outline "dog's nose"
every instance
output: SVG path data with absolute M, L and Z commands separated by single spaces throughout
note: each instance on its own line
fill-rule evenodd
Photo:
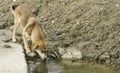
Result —
M 44 51 L 45 53 L 49 51 L 46 49 L 41 49 L 43 53 Z
M 46 58 L 41 61 L 46 62 L 47 58 Z
M 47 54 L 45 53 L 43 61 L 44 59 L 46 62 L 47 58 Z

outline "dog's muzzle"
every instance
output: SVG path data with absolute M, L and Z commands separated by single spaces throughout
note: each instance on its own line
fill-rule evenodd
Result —
M 47 51 L 45 50 L 41 50 L 37 49 L 35 50 L 41 58 L 44 63 L 47 59 Z

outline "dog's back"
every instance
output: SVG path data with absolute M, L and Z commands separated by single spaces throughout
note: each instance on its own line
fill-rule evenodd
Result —
M 19 23 L 21 27 L 22 26 L 23 29 L 26 25 L 27 23 L 27 20 L 31 17 L 35 17 L 35 16 L 32 11 L 28 4 L 19 4 L 21 5 L 17 4 L 15 4 L 11 6 L 11 11 L 15 18 L 14 21 L 17 22 L 21 22 Z
M 28 6 L 30 5 L 24 4 L 17 5 L 15 4 L 11 6 L 11 11 L 14 15 L 15 16 L 20 17 L 24 19 L 29 19 L 27 18 L 31 17 L 35 16 L 32 11 L 30 7 Z

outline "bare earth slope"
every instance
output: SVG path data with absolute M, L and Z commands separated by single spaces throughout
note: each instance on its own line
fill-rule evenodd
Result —
M 120 1 L 118 0 L 26 0 L 16 0 L 18 1 L 30 3 L 34 13 L 38 16 L 38 18 L 41 22 L 42 27 L 44 32 L 46 36 L 49 41 L 50 48 L 67 47 L 71 46 L 75 46 L 80 50 L 82 51 L 83 56 L 83 60 L 90 61 L 88 62 L 95 61 L 99 63 L 107 63 L 113 66 L 117 69 L 119 69 L 120 67 Z M 10 26 L 12 22 L 13 24 L 13 19 L 12 14 L 7 14 L 11 12 L 9 12 L 9 5 L 12 3 L 11 0 L 1 0 L 0 3 L 0 25 L 2 25 L 0 28 L 3 28 L 3 25 Z

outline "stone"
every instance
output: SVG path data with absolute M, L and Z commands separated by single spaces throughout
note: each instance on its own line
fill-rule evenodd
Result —
M 82 57 L 82 55 L 80 51 L 78 50 L 73 50 L 72 53 L 72 57 L 75 59 L 81 59 Z
M 100 56 L 100 59 L 105 59 L 110 58 L 110 54 L 107 52 L 104 53 L 104 54 Z
M 8 39 L 8 35 L 10 39 L 11 37 L 12 39 L 12 32 L 11 31 L 6 29 L 2 29 L 1 31 L 0 29 L 0 73 L 28 73 L 28 69 L 24 53 L 23 54 L 23 49 L 21 45 L 16 43 L 8 42 L 6 42 L 2 41 Z M 2 35 L 2 33 L 5 33 L 7 35 Z
M 59 53 L 62 54 L 66 53 L 65 52 L 65 49 L 61 48 L 57 48 L 59 49 Z
M 72 59 L 72 55 L 69 51 L 69 53 L 66 53 L 62 55 L 62 59 L 63 59 L 67 60 L 65 59 L 69 60 Z
M 34 64 L 35 62 L 31 60 L 27 62 L 30 64 Z
M 13 0 L 13 2 L 16 2 L 16 0 Z
M 81 59 L 82 57 L 82 53 L 79 51 L 81 50 L 79 50 L 75 47 L 70 47 L 66 48 L 59 48 L 59 52 L 62 56 L 60 57 L 63 59 L 72 59 L 70 60 L 77 59 Z

